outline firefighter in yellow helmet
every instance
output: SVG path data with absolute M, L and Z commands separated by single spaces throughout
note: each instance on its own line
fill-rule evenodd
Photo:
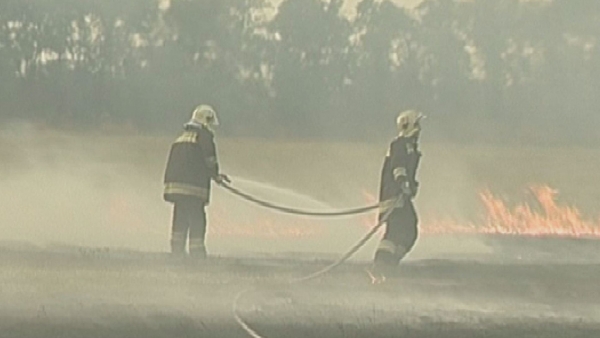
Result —
M 186 242 L 189 238 L 189 252 L 191 257 L 205 258 L 207 253 L 205 248 L 206 220 L 205 208 L 210 202 L 211 180 L 215 180 L 218 184 L 230 181 L 227 176 L 220 173 L 219 166 L 214 138 L 213 127 L 219 125 L 215 110 L 210 105 L 201 105 L 196 107 L 189 122 L 185 124 L 183 134 L 171 145 L 164 177 L 164 200 L 174 204 L 171 239 L 171 253 L 182 257 L 185 253 Z
M 417 226 L 418 218 L 412 201 L 416 194 L 419 185 L 416 179 L 416 175 L 421 156 L 418 143 L 421 129 L 420 122 L 424 116 L 419 112 L 411 110 L 401 112 L 397 118 L 398 135 L 391 143 L 382 168 L 379 198 L 381 202 L 401 197 L 398 204 L 382 208 L 380 212 L 380 219 L 390 208 L 394 208 L 387 220 L 385 227 L 385 233 L 375 253 L 373 270 L 376 275 L 380 274 L 379 278 L 384 278 L 383 271 L 387 268 L 396 266 L 413 247 L 416 241 L 418 232 Z

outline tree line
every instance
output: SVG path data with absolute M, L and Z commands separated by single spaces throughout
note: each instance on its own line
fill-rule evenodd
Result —
M 197 102 L 212 103 L 220 113 L 223 134 L 246 136 L 369 140 L 394 131 L 393 118 L 402 109 L 415 108 L 427 112 L 430 137 L 437 140 L 542 143 L 587 143 L 600 141 L 596 128 L 599 124 L 600 54 L 597 46 L 600 29 L 600 2 L 584 0 L 525 1 L 515 0 L 480 0 L 470 1 L 424 0 L 417 8 L 401 8 L 388 1 L 361 0 L 354 16 L 344 15 L 342 0 L 284 0 L 277 9 L 269 0 L 4 0 L 0 3 L 0 121 L 21 119 L 63 128 L 96 128 L 102 126 L 130 126 L 135 130 L 160 132 L 179 128 Z

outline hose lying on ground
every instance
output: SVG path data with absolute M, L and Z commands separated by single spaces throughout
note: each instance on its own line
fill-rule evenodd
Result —
M 350 258 L 372 238 L 385 223 L 395 208 L 388 208 L 382 216 L 377 224 L 371 228 L 369 232 L 364 235 L 356 244 L 347 251 L 344 255 L 334 262 L 317 271 L 303 277 L 295 278 L 283 283 L 283 285 L 290 285 L 302 283 L 319 277 L 324 275 L 345 262 Z M 234 318 L 240 327 L 252 338 L 265 338 L 259 334 L 245 321 L 243 319 L 239 313 L 238 305 L 240 300 L 245 296 L 260 289 L 260 286 L 255 286 L 244 290 L 238 293 L 234 299 L 232 306 L 232 311 Z M 404 197 L 400 196 L 397 198 L 386 203 L 393 203 L 393 205 L 398 205 Z M 272 287 L 272 285 L 269 286 L 263 285 L 263 287 Z

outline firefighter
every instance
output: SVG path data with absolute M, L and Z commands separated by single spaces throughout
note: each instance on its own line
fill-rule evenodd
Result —
M 380 210 L 379 220 L 388 212 L 390 207 L 394 208 L 386 222 L 384 235 L 375 253 L 373 269 L 375 276 L 372 275 L 373 281 L 384 279 L 383 271 L 397 265 L 413 247 L 416 241 L 418 233 L 417 225 L 419 221 L 412 201 L 416 194 L 419 184 L 415 178 L 421 155 L 418 144 L 421 129 L 420 121 L 423 117 L 422 113 L 412 110 L 400 112 L 397 121 L 399 135 L 391 143 L 382 168 L 380 188 L 380 202 L 389 201 L 401 197 L 395 205 L 389 205 Z
M 229 182 L 229 178 L 225 175 L 220 173 L 213 131 L 213 127 L 219 125 L 215 110 L 210 105 L 201 105 L 196 107 L 189 122 L 185 124 L 183 134 L 171 145 L 164 177 L 164 192 L 163 196 L 166 201 L 174 204 L 170 245 L 172 254 L 179 256 L 185 255 L 185 247 L 189 237 L 189 253 L 191 257 L 205 258 L 207 254 L 205 246 L 205 237 L 207 224 L 205 209 L 210 200 L 211 179 L 218 183 Z

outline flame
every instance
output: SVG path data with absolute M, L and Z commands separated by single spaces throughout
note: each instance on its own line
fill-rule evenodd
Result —
M 478 195 L 484 211 L 478 221 L 461 221 L 448 217 L 437 217 L 423 220 L 420 225 L 420 232 L 425 235 L 460 234 L 488 234 L 534 236 L 554 236 L 576 238 L 600 238 L 600 218 L 595 221 L 585 217 L 577 207 L 559 204 L 557 200 L 558 191 L 546 185 L 532 185 L 527 188 L 534 198 L 534 204 L 525 202 L 512 205 L 488 189 L 481 191 Z M 326 227 L 321 222 L 310 219 L 290 217 L 285 218 L 267 213 L 260 213 L 253 216 L 232 214 L 222 207 L 214 206 L 208 213 L 208 233 L 215 237 L 233 237 L 271 239 L 309 239 L 324 236 Z M 108 222 L 128 232 L 137 233 L 144 232 L 164 236 L 165 231 L 152 230 L 145 223 L 142 210 L 125 196 L 113 195 L 108 206 Z M 371 213 L 362 217 L 363 226 L 370 229 L 376 220 L 375 215 Z M 368 204 L 377 202 L 377 197 L 365 190 L 362 195 Z
M 428 222 L 422 226 L 422 232 L 426 234 L 445 234 L 449 233 L 517 235 L 530 236 L 554 236 L 578 238 L 600 237 L 600 222 L 596 222 L 585 219 L 579 209 L 573 206 L 567 206 L 559 205 L 557 201 L 558 191 L 548 186 L 540 185 L 532 185 L 528 189 L 534 197 L 538 207 L 533 207 L 526 203 L 521 203 L 511 208 L 506 201 L 498 197 L 487 189 L 479 193 L 479 197 L 485 209 L 485 214 L 482 221 L 478 223 L 461 223 L 450 219 Z
M 558 191 L 546 185 L 531 185 L 526 189 L 533 194 L 536 207 L 524 202 L 510 207 L 508 202 L 494 194 L 487 188 L 478 194 L 485 211 L 479 222 L 465 222 L 446 217 L 437 218 L 423 222 L 420 226 L 420 232 L 425 235 L 456 234 L 487 234 L 533 236 L 549 236 L 579 238 L 600 238 L 600 219 L 596 222 L 584 218 L 579 209 L 573 206 L 560 205 L 557 201 Z M 367 203 L 372 203 L 377 200 L 373 194 L 363 191 Z M 362 220 L 366 227 L 372 227 L 374 220 L 372 215 Z

